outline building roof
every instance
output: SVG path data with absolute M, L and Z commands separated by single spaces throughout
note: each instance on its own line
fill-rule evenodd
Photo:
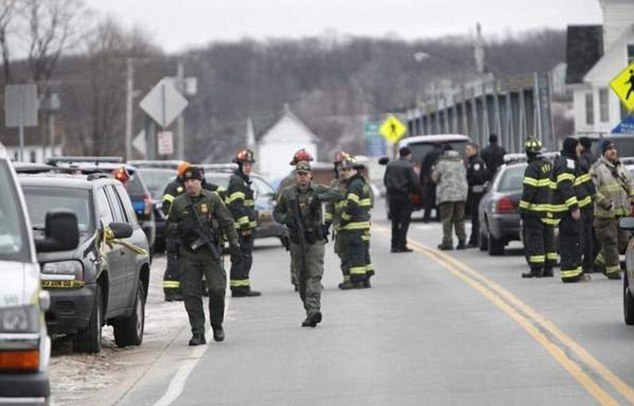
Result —
M 567 65 L 566 80 L 566 84 L 576 84 L 583 83 L 583 79 L 585 75 L 596 63 L 602 56 L 604 52 L 603 47 L 603 27 L 600 25 L 576 25 L 567 27 L 566 61 Z
M 316 136 L 298 116 L 290 110 L 290 108 L 287 103 L 282 110 L 276 114 L 272 113 L 260 113 L 252 114 L 251 116 L 255 140 L 259 142 L 279 123 L 285 118 L 290 119 L 296 125 L 303 130 L 303 132 L 313 139 L 316 139 Z

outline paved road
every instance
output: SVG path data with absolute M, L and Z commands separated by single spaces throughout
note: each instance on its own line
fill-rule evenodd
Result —
M 335 257 L 328 248 L 323 298 L 324 321 L 314 330 L 299 327 L 304 316 L 298 296 L 289 283 L 287 255 L 274 240 L 261 242 L 254 255 L 253 287 L 263 291 L 263 297 L 231 299 L 226 322 L 227 342 L 194 348 L 186 346 L 190 334 L 185 323 L 165 337 L 161 352 L 136 378 L 126 394 L 113 397 L 119 405 L 198 405 L 202 404 L 261 405 L 303 405 L 538 404 L 569 405 L 634 403 L 634 330 L 622 323 L 621 284 L 596 275 L 590 283 L 563 285 L 558 279 L 522 280 L 518 275 L 526 269 L 521 250 L 511 248 L 504 257 L 493 258 L 475 249 L 442 253 L 433 248 L 440 240 L 440 225 L 414 223 L 410 235 L 415 253 L 390 255 L 388 223 L 375 219 L 371 248 L 377 273 L 372 290 L 339 291 L 336 287 L 341 278 Z

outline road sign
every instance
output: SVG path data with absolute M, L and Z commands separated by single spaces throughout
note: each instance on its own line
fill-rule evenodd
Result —
M 612 89 L 618 96 L 628 111 L 634 111 L 634 62 L 622 71 L 610 82 L 610 86 Z
M 38 126 L 38 111 L 37 90 L 35 84 L 28 84 L 24 85 L 9 85 L 5 86 L 5 123 L 6 127 L 34 126 Z
M 146 135 L 145 130 L 141 130 L 137 136 L 133 139 L 132 145 L 139 153 L 143 154 L 144 158 L 147 154 L 147 148 Z
M 173 138 L 173 133 L 168 131 L 158 132 L 158 155 L 170 155 L 174 153 Z
M 367 155 L 371 157 L 377 157 L 386 155 L 385 141 L 381 135 L 379 131 L 381 122 L 373 121 L 369 121 L 364 123 L 364 131 L 366 139 L 366 143 Z
M 395 143 L 403 137 L 407 130 L 406 128 L 394 115 L 390 114 L 387 118 L 382 124 L 379 130 L 381 134 L 388 142 Z
M 630 134 L 634 133 L 634 115 L 629 115 L 624 118 L 620 124 L 615 127 L 612 131 L 613 134 Z
M 157 124 L 164 128 L 171 124 L 176 117 L 181 113 L 188 103 L 186 99 L 178 92 L 170 78 L 163 78 L 141 101 L 139 105 Z

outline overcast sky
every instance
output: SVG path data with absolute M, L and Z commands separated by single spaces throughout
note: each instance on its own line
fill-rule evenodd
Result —
M 165 51 L 172 52 L 218 40 L 237 40 L 244 37 L 259 39 L 284 37 L 297 38 L 324 34 L 328 31 L 344 34 L 383 36 L 389 33 L 404 39 L 414 39 L 473 33 L 476 22 L 481 22 L 485 36 L 519 32 L 528 29 L 544 27 L 563 29 L 570 24 L 601 24 L 600 0 L 234 0 L 86 0 L 87 4 L 100 13 L 109 14 L 128 28 L 135 26 L 142 27 Z

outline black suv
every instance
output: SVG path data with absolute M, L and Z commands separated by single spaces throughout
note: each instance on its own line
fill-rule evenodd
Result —
M 47 159 L 47 164 L 56 168 L 60 171 L 75 171 L 83 174 L 100 173 L 110 174 L 116 169 L 124 167 L 130 175 L 130 179 L 127 183 L 126 190 L 129 195 L 135 212 L 143 230 L 146 234 L 151 249 L 154 244 L 156 233 L 155 217 L 153 209 L 153 202 L 152 197 L 141 174 L 138 172 L 136 167 L 123 163 L 123 158 L 119 157 L 88 157 L 62 156 Z M 25 168 L 17 172 L 25 172 L 29 169 Z
M 75 352 L 100 352 L 102 326 L 108 324 L 114 327 L 115 342 L 119 347 L 141 344 L 144 330 L 145 305 L 148 289 L 150 266 L 147 239 L 137 219 L 133 206 L 124 186 L 118 181 L 105 174 L 75 175 L 52 173 L 42 173 L 35 175 L 20 175 L 19 179 L 26 199 L 35 237 L 44 233 L 46 213 L 53 207 L 72 211 L 77 217 L 80 240 L 78 248 L 70 251 L 38 252 L 42 285 L 50 293 L 51 305 L 46 314 L 47 327 L 50 333 L 74 334 L 73 345 Z

